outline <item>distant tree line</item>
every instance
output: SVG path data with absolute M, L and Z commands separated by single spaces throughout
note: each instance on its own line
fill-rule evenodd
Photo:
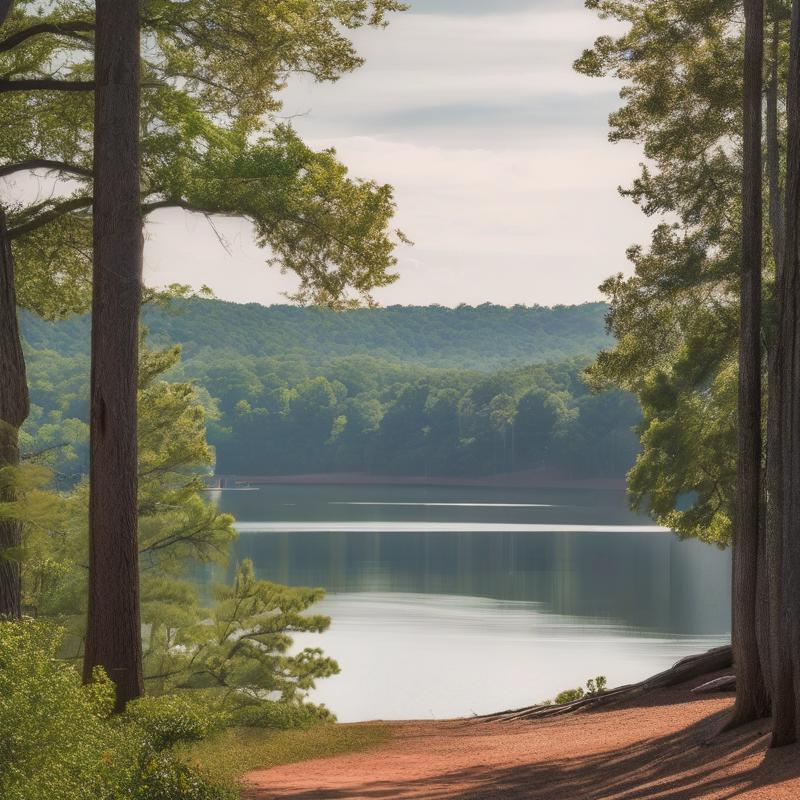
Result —
M 622 392 L 591 393 L 582 380 L 583 359 L 508 369 L 488 374 L 473 370 L 435 368 L 365 356 L 352 356 L 319 363 L 314 353 L 258 357 L 205 349 L 172 372 L 176 379 L 193 381 L 206 408 L 209 440 L 216 450 L 216 470 L 222 474 L 302 474 L 332 472 L 364 472 L 377 474 L 479 476 L 519 470 L 549 469 L 576 476 L 623 476 L 635 461 L 638 445 L 634 429 L 641 415 L 633 395 Z M 28 350 L 32 411 L 23 439 L 24 451 L 45 454 L 52 450 L 52 463 L 65 486 L 86 472 L 87 356 L 60 354 L 52 350 Z
M 241 355 L 259 357 L 270 354 L 292 355 L 316 361 L 358 354 L 437 367 L 462 367 L 492 372 L 503 366 L 568 360 L 577 357 L 591 357 L 612 343 L 603 323 L 609 307 L 604 303 L 549 307 L 517 305 L 511 308 L 489 304 L 451 308 L 440 306 L 392 306 L 385 308 L 359 308 L 334 311 L 323 306 L 244 305 L 197 297 L 176 299 L 168 308 L 150 304 L 143 309 L 143 319 L 154 345 L 165 346 L 182 342 L 185 358 L 192 358 L 203 350 L 231 350 Z M 68 355 L 87 351 L 88 319 L 77 315 L 53 325 L 33 314 L 23 313 L 21 323 L 26 341 L 35 349 L 52 349 Z

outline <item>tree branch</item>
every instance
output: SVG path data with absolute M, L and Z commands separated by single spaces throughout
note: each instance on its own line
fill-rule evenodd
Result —
M 93 197 L 88 195 L 73 198 L 69 198 L 55 204 L 44 203 L 28 212 L 36 215 L 26 221 L 12 227 L 8 231 L 8 238 L 12 241 L 45 225 L 71 212 L 92 207 Z M 184 201 L 178 200 L 162 200 L 142 204 L 141 208 L 143 217 L 160 208 L 178 207 L 192 212 L 206 214 L 225 215 L 225 212 L 219 212 L 195 207 Z M 40 209 L 48 208 L 40 213 L 35 213 Z M 232 213 L 227 216 L 241 216 Z
M 53 206 L 47 211 L 45 211 L 29 220 L 9 229 L 8 234 L 8 238 L 12 241 L 45 225 L 73 211 L 85 208 L 91 207 L 93 200 L 92 196 L 80 196 L 65 200 Z
M 95 87 L 94 81 L 80 80 L 64 80 L 48 78 L 31 78 L 27 79 L 0 80 L 0 93 L 29 91 L 34 90 L 64 91 L 71 92 L 80 92 L 93 91 Z
M 160 200 L 144 203 L 142 206 L 142 212 L 144 216 L 156 210 L 163 208 L 171 208 L 175 207 L 190 210 L 188 207 L 188 203 L 178 200 Z
M 65 36 L 83 41 L 90 41 L 85 37 L 80 35 L 81 32 L 93 32 L 95 27 L 93 22 L 75 20 L 59 23 L 41 23 L 19 31 L 0 41 L 0 52 L 11 50 L 29 39 L 38 35 L 49 33 Z M 0 0 L 0 22 L 2 22 L 2 6 L 3 0 Z
M 13 174 L 19 172 L 29 171 L 37 169 L 45 169 L 52 172 L 59 172 L 89 178 L 93 177 L 93 173 L 90 169 L 60 161 L 47 159 L 30 159 L 12 164 L 0 165 L 0 177 L 5 177 Z

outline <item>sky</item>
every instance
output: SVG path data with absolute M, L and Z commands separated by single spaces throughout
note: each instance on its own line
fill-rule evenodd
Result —
M 309 145 L 319 149 L 333 146 L 353 176 L 394 184 L 398 207 L 396 223 L 415 243 L 398 249 L 400 281 L 375 293 L 380 304 L 570 304 L 600 299 L 598 285 L 610 274 L 629 270 L 624 251 L 633 242 L 645 242 L 652 223 L 616 190 L 636 175 L 641 155 L 635 144 L 607 142 L 607 114 L 619 106 L 619 86 L 610 79 L 589 79 L 574 72 L 570 64 L 598 35 L 613 29 L 577 0 L 415 0 L 410 11 L 393 17 L 389 28 L 358 31 L 354 38 L 366 65 L 334 84 L 315 84 L 307 79 L 294 79 L 284 93 L 284 112 Z M 213 229 L 204 218 L 169 209 L 152 216 L 147 229 L 144 278 L 150 286 L 176 282 L 209 286 L 220 299 L 268 304 L 285 301 L 282 294 L 293 289 L 296 281 L 265 264 L 266 254 L 253 244 L 250 226 L 245 221 L 219 220 Z

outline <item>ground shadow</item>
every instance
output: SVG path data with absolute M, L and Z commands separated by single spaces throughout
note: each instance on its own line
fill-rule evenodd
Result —
M 643 741 L 616 751 L 574 757 L 567 753 L 560 760 L 498 767 L 483 764 L 396 783 L 370 779 L 342 790 L 321 788 L 313 791 L 282 792 L 279 797 L 294 800 L 350 800 L 354 797 L 375 799 L 476 800 L 504 799 L 549 800 L 682 800 L 712 796 L 721 800 L 736 797 L 749 790 L 777 785 L 783 781 L 800 776 L 800 749 L 796 746 L 769 752 L 768 720 L 723 734 L 719 732 L 729 712 L 724 709 L 672 734 Z M 640 707 L 663 705 L 676 700 L 658 692 L 633 704 Z M 244 795 L 251 800 L 265 800 L 271 796 L 267 788 Z M 691 695 L 682 692 L 680 701 L 689 700 Z M 746 760 L 756 765 L 743 770 Z M 487 723 L 471 722 L 464 725 L 479 725 Z

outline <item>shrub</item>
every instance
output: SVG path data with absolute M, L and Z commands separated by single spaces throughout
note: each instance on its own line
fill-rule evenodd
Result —
M 585 693 L 583 689 L 579 687 L 578 688 L 565 690 L 559 693 L 555 699 L 555 703 L 560 705 L 574 702 L 583 698 Z
M 42 622 L 0 622 L 0 796 L 6 800 L 102 800 L 118 796 L 122 786 L 134 779 L 138 742 L 127 739 L 108 720 L 113 705 L 113 685 L 99 670 L 94 684 L 84 687 L 75 668 L 57 659 L 62 633 Z
M 232 800 L 238 795 L 235 791 L 211 784 L 197 771 L 179 761 L 170 752 L 160 752 L 146 758 L 142 764 L 132 796 L 133 800 Z
M 555 699 L 555 704 L 567 704 L 581 699 L 586 696 L 596 696 L 604 693 L 607 686 L 607 680 L 605 676 L 599 676 L 588 680 L 586 684 L 586 690 L 580 687 L 573 689 L 564 690 L 557 695 Z
M 201 740 L 216 730 L 223 728 L 228 720 L 227 716 L 219 712 L 213 712 L 207 706 L 188 696 L 173 695 L 167 696 L 142 698 L 129 704 L 125 717 L 143 730 L 151 747 L 157 751 L 161 751 L 181 742 L 192 742 Z
M 28 620 L 19 622 L 0 621 L 0 799 L 5 800 L 203 800 L 223 800 L 231 795 L 207 782 L 201 774 L 182 764 L 166 748 L 176 741 L 194 741 L 212 729 L 220 717 L 202 713 L 200 706 L 183 698 L 172 697 L 138 701 L 124 717 L 111 717 L 115 688 L 102 670 L 96 670 L 94 683 L 85 687 L 75 667 L 57 658 L 64 632 L 46 623 Z
M 306 703 L 290 703 L 266 701 L 256 704 L 246 705 L 236 710 L 233 714 L 233 722 L 237 725 L 244 727 L 265 728 L 276 729 L 307 728 L 315 724 L 336 721 L 334 716 L 325 706 L 318 706 Z
M 597 676 L 596 678 L 588 680 L 586 685 L 587 687 L 587 694 L 591 696 L 602 694 L 605 692 L 607 684 L 607 680 L 605 676 Z

